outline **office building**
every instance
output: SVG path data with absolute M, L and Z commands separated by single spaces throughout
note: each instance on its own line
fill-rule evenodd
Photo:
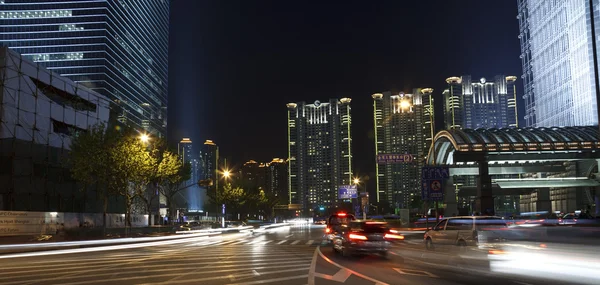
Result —
M 600 35 L 600 20 L 597 8 L 600 3 L 596 0 L 545 1 L 541 0 L 518 0 L 518 19 L 520 27 L 521 55 L 523 74 L 525 109 L 525 117 L 526 126 L 548 127 L 559 126 L 585 126 L 598 124 L 598 116 L 596 96 L 599 75 L 594 67 L 594 62 L 597 58 L 598 39 L 594 45 L 593 39 Z M 592 2 L 595 8 L 592 12 L 589 7 Z
M 212 180 L 212 186 L 208 189 L 217 189 L 219 182 L 218 170 L 219 166 L 219 149 L 217 145 L 211 140 L 206 140 L 202 147 L 201 154 L 202 158 L 201 160 L 202 176 L 203 174 L 202 180 Z
M 289 199 L 287 190 L 288 186 L 287 184 L 288 174 L 287 164 L 285 160 L 278 158 L 274 158 L 268 165 L 268 176 L 267 191 L 273 194 L 277 197 L 279 202 L 283 204 L 288 203 Z
M 178 144 L 178 154 L 183 163 L 191 163 L 193 158 L 192 143 L 193 142 L 189 139 L 191 138 L 183 138 Z
M 287 104 L 288 130 L 288 182 L 289 204 L 299 204 L 304 215 L 311 215 L 311 211 L 320 207 L 332 207 L 339 202 L 337 194 L 339 186 L 351 184 L 353 175 L 352 170 L 352 150 L 350 97 L 339 99 L 331 99 L 327 102 L 316 101 L 312 103 L 299 102 Z
M 246 162 L 242 167 L 240 173 L 242 180 L 242 185 L 251 191 L 262 190 L 279 198 L 281 204 L 287 204 L 289 200 L 288 198 L 287 171 L 287 164 L 285 160 L 278 158 L 274 158 L 272 161 L 264 163 L 259 163 L 253 160 Z
M 444 120 L 446 129 L 468 129 L 487 128 L 516 127 L 518 123 L 517 114 L 515 76 L 505 76 L 501 75 L 495 76 L 492 82 L 483 77 L 476 81 L 472 80 L 470 75 L 464 75 L 460 77 L 450 77 L 446 79 L 448 85 L 447 89 L 443 91 L 444 103 Z
M 38 65 L 6 47 L 1 47 L 0 52 L 0 185 L 0 211 L 11 211 L 100 212 L 102 206 L 93 195 L 86 194 L 71 176 L 70 171 L 65 163 L 68 159 L 68 155 L 73 137 L 99 123 L 109 124 L 109 99 L 104 96 Z M 114 208 L 116 203 L 111 203 L 109 211 L 119 211 L 123 209 Z
M 0 44 L 8 47 L 54 72 L 109 98 L 120 111 L 119 120 L 138 129 L 143 129 L 159 137 L 166 137 L 167 120 L 169 1 L 160 1 L 78 0 L 29 1 L 19 0 L 2 0 L 0 4 Z
M 432 94 L 434 89 L 428 88 L 413 90 L 413 94 L 400 93 L 395 95 L 390 92 L 372 94 L 375 132 L 374 138 L 376 154 L 376 200 L 380 205 L 380 211 L 390 213 L 395 212 L 399 209 L 409 209 L 414 198 L 421 195 L 421 171 L 434 134 L 434 104 Z
M 252 191 L 256 191 L 260 189 L 265 190 L 267 186 L 268 176 L 268 164 L 263 163 L 259 163 L 253 160 L 251 160 L 245 163 L 244 163 L 241 169 L 241 173 L 242 185 Z

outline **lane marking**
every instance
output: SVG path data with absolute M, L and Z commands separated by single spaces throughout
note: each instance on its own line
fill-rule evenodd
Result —
M 267 240 L 269 241 L 263 242 L 262 241 L 261 245 L 265 245 L 272 242 L 272 240 Z
M 405 269 L 403 270 L 399 268 L 392 268 L 396 271 L 401 274 L 407 275 L 422 276 L 428 276 L 432 278 L 439 278 L 439 277 L 433 274 L 426 271 L 409 269 Z M 423 274 L 418 274 L 421 273 Z
M 249 282 L 240 283 L 228 284 L 229 285 L 245 285 L 260 284 L 277 282 L 282 281 L 290 280 L 307 278 L 308 277 L 307 273 L 306 275 L 300 275 L 287 277 L 277 278 L 262 280 L 255 281 Z
M 321 274 L 323 273 L 315 273 L 315 277 L 317 277 L 342 283 L 346 283 L 345 282 L 352 274 L 351 272 L 345 269 L 341 269 L 333 275 Z
M 289 235 L 288 235 L 284 238 L 288 238 L 293 236 L 295 234 L 291 234 Z
M 383 282 L 365 275 L 338 264 L 327 257 L 320 251 L 320 247 L 321 246 L 317 247 L 315 252 L 323 259 L 329 263 L 341 269 L 344 269 L 353 274 L 357 276 L 367 280 L 375 283 L 375 285 L 390 285 L 390 284 Z M 311 281 L 310 275 L 309 278 L 309 285 L 314 285 L 314 278 L 315 272 L 313 267 L 312 273 L 313 275 Z M 316 267 L 316 253 L 313 259 L 314 264 Z M 309 275 L 311 274 L 311 271 L 309 271 Z M 312 264 L 311 267 L 313 266 Z
M 288 240 L 283 240 L 279 242 L 276 244 L 280 245 L 286 242 Z
M 295 245 L 299 243 L 300 241 L 301 243 L 301 240 L 297 240 L 292 243 L 291 244 L 291 245 Z
M 310 240 L 305 244 L 308 245 L 312 245 L 314 241 L 315 240 Z
M 229 278 L 229 274 L 225 276 L 220 276 L 208 277 L 192 279 L 186 279 L 184 283 L 195 283 L 203 281 L 225 279 Z M 276 274 L 306 270 L 310 268 L 305 267 L 303 268 L 297 268 L 285 270 L 272 271 L 262 272 L 261 275 L 265 275 Z M 164 277 L 159 275 L 153 276 L 138 276 L 125 278 L 115 279 L 110 280 L 113 281 L 125 281 L 129 282 L 129 280 L 134 279 L 143 279 L 147 278 Z M 170 281 L 150 283 L 141 283 L 144 284 L 156 284 L 154 285 L 163 284 L 178 284 L 182 283 L 179 279 L 174 281 Z M 249 276 L 254 276 L 254 273 L 246 273 L 244 274 L 239 274 L 235 275 L 234 274 L 235 278 L 239 278 Z M 65 285 L 86 284 L 90 281 L 80 281 L 82 282 L 66 283 L 62 283 Z M 172 274 L 163 274 L 164 276 L 169 275 L 167 276 L 181 275 L 177 273 Z

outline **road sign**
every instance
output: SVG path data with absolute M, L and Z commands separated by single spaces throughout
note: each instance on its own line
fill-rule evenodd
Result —
M 422 167 L 422 199 L 430 201 L 443 201 L 444 191 L 444 180 L 449 178 L 449 171 L 448 167 Z
M 342 185 L 344 186 L 340 186 L 338 190 L 338 199 L 346 200 L 349 199 L 357 198 L 357 186 L 355 185 Z

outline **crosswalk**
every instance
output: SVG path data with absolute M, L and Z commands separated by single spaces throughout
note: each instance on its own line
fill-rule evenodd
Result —
M 324 245 L 328 245 L 328 241 L 319 239 L 309 240 L 296 240 L 292 239 L 288 240 L 272 240 L 266 239 L 256 238 L 254 239 L 247 239 L 225 240 L 213 240 L 215 241 L 208 240 L 190 244 L 186 246 L 205 246 L 209 245 L 214 246 L 235 246 L 250 245 L 259 246 L 257 245 L 266 246 L 268 245 L 273 246 L 305 246 L 314 247 Z
M 274 284 L 303 285 L 307 283 L 310 264 L 315 249 L 308 247 L 251 247 L 213 246 L 183 247 L 179 245 L 170 245 L 64 255 L 9 259 L 0 260 L 0 284 L 7 285 L 32 284 L 63 284 L 67 285 L 116 284 L 179 285 L 183 284 L 232 285 Z

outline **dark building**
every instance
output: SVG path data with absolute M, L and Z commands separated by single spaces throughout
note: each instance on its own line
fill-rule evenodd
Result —
M 473 82 L 470 75 L 465 75 L 460 77 L 453 77 L 447 78 L 448 88 L 443 92 L 444 98 L 444 116 L 446 129 L 467 129 L 488 128 L 517 127 L 518 121 L 517 115 L 516 94 L 516 88 L 515 83 L 517 76 L 505 76 L 501 75 L 495 76 L 493 81 L 489 81 L 485 78 L 480 78 L 478 82 Z
M 351 115 L 350 98 L 331 99 L 327 102 L 316 101 L 310 104 L 304 102 L 292 103 L 287 103 L 288 115 L 288 176 L 289 204 L 299 204 L 305 215 L 310 215 L 312 211 L 321 207 L 332 207 L 338 202 L 337 195 L 339 186 L 351 184 L 352 178 L 352 158 Z
M 263 163 L 259 163 L 253 160 L 251 160 L 245 163 L 244 163 L 241 169 L 241 178 L 243 186 L 248 187 L 249 190 L 254 190 L 258 191 L 260 189 L 265 190 L 267 186 L 268 176 L 268 171 L 267 165 Z
M 374 124 L 376 128 L 374 139 L 377 159 L 376 170 L 376 196 L 374 200 L 380 204 L 383 212 L 397 212 L 397 209 L 409 209 L 413 200 L 421 195 L 421 171 L 434 134 L 433 125 L 434 118 L 432 93 L 434 89 L 428 88 L 413 90 L 413 94 L 398 93 L 394 95 L 390 92 L 378 93 L 372 95 L 374 102 Z
M 280 203 L 287 203 L 289 200 L 287 188 L 289 186 L 287 185 L 288 173 L 287 164 L 285 160 L 277 158 L 275 158 L 267 165 L 268 173 L 268 179 L 267 190 L 271 193 L 278 197 Z
M 0 44 L 8 47 L 54 72 L 105 96 L 120 107 L 119 121 L 162 137 L 166 136 L 167 118 L 169 11 L 169 1 L 127 1 L 109 0 L 105 1 L 85 0 L 76 1 L 70 0 L 39 1 L 3 0 L 0 5 Z
M 209 187 L 209 191 L 211 190 L 218 189 L 219 179 L 218 173 L 219 159 L 219 149 L 217 145 L 211 140 L 206 140 L 202 147 L 201 154 L 201 165 L 202 173 L 201 180 L 211 180 L 213 185 Z

